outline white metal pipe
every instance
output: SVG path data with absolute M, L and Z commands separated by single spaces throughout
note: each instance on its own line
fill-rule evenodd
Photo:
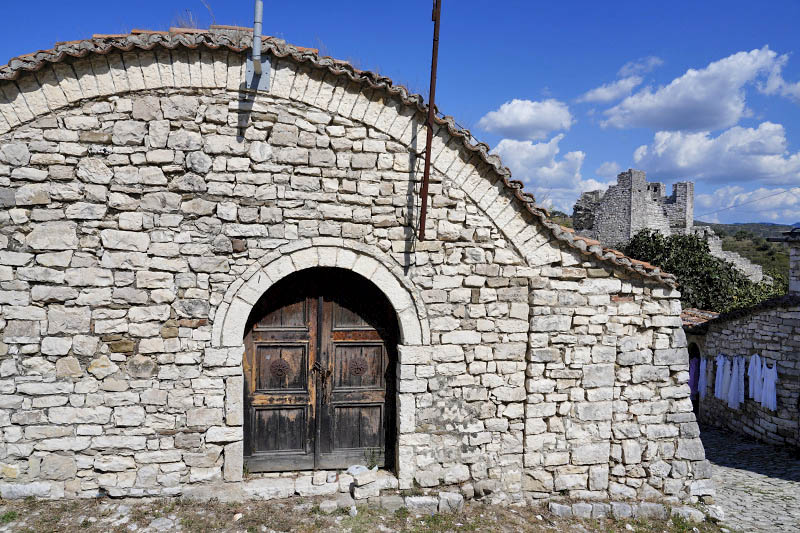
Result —
M 261 55 L 262 37 L 263 0 L 255 0 L 255 7 L 254 26 L 253 37 L 252 58 L 254 71 L 256 75 L 261 75 L 262 71 Z

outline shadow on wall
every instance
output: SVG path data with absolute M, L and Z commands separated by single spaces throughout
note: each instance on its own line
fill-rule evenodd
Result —
M 403 264 L 404 274 L 408 274 L 411 267 L 411 256 L 416 248 L 417 238 L 417 203 L 418 195 L 415 189 L 418 181 L 421 187 L 421 179 L 417 168 L 418 140 L 418 136 L 414 136 L 411 141 L 411 148 L 408 155 L 409 159 L 408 162 L 410 173 L 407 190 L 406 219 L 406 237 Z M 411 123 L 411 127 L 416 129 L 419 125 L 415 118 Z M 424 154 L 421 160 L 424 164 Z

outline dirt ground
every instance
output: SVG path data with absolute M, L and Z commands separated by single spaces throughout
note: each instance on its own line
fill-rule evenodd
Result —
M 348 532 L 352 533 L 369 532 L 479 532 L 488 531 L 508 533 L 557 531 L 598 532 L 682 533 L 687 532 L 718 533 L 727 531 L 707 522 L 692 525 L 677 517 L 667 521 L 595 519 L 589 520 L 561 519 L 539 508 L 490 506 L 478 503 L 468 503 L 460 513 L 425 515 L 410 513 L 404 508 L 394 512 L 370 507 L 358 507 L 356 516 L 351 516 L 348 509 L 340 509 L 330 514 L 322 513 L 314 499 L 296 499 L 289 502 L 244 502 L 240 503 L 202 502 L 176 499 L 94 500 L 52 502 L 32 500 L 0 501 L 0 532 L 35 532 L 82 533 L 179 531 L 184 532 Z

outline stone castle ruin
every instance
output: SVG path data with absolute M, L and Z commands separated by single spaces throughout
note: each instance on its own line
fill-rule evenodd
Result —
M 723 250 L 721 238 L 708 226 L 694 226 L 694 182 L 675 182 L 671 195 L 667 197 L 664 183 L 646 181 L 646 172 L 639 170 L 630 169 L 617 175 L 617 184 L 610 186 L 606 192 L 597 190 L 583 193 L 575 204 L 572 218 L 575 230 L 580 235 L 597 240 L 608 246 L 621 246 L 643 229 L 654 229 L 667 236 L 679 234 L 697 234 L 709 244 L 711 254 L 732 264 L 755 282 L 760 282 L 764 277 L 761 266 L 754 264 L 737 253 Z

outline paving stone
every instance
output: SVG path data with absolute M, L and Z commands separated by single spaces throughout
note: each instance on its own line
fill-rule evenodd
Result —
M 709 506 L 709 511 L 718 506 L 722 513 L 717 513 L 717 518 L 725 525 L 741 531 L 773 531 L 800 532 L 800 459 L 786 449 L 756 442 L 740 435 L 730 432 L 703 426 L 700 431 L 706 455 L 711 464 L 716 491 L 714 498 L 717 506 Z

